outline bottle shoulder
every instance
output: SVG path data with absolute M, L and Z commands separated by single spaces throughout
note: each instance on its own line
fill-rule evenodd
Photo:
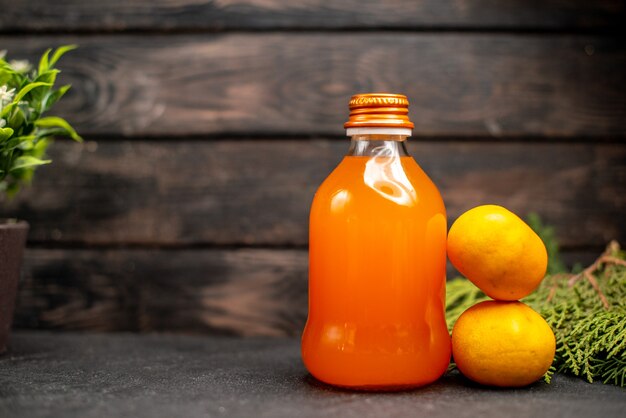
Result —
M 330 209 L 340 206 L 345 209 L 356 206 L 366 206 L 372 209 L 382 209 L 386 206 L 397 206 L 407 208 L 422 208 L 427 207 L 439 212 L 446 212 L 440 192 L 432 181 L 411 156 L 376 158 L 347 156 L 340 163 L 328 176 L 319 187 L 314 197 L 312 210 L 317 207 Z

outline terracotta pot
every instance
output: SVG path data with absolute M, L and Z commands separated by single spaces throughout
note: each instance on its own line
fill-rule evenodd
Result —
M 23 255 L 29 226 L 26 222 L 9 219 L 1 219 L 0 222 L 0 353 L 6 351 L 15 305 Z

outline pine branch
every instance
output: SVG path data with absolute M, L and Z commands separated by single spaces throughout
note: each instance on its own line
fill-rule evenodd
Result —
M 617 242 L 611 242 L 604 253 L 590 266 L 577 275 L 558 273 L 547 276 L 537 290 L 523 300 L 543 316 L 553 329 L 557 343 L 556 355 L 553 365 L 546 375 L 548 383 L 554 372 L 570 373 L 591 382 L 598 380 L 624 387 L 626 383 L 626 260 Z M 450 329 L 458 317 L 463 311 L 479 301 L 487 299 L 472 283 L 465 279 L 459 278 L 448 282 L 448 302 L 446 313 Z

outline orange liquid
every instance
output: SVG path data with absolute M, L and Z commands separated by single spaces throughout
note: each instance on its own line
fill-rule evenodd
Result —
M 347 156 L 317 190 L 310 213 L 309 316 L 302 340 L 302 354 L 305 365 L 314 377 L 329 384 L 360 389 L 397 389 L 424 385 L 434 381 L 444 373 L 450 360 L 450 340 L 444 316 L 446 219 L 444 205 L 437 188 L 411 157 L 379 157 Z

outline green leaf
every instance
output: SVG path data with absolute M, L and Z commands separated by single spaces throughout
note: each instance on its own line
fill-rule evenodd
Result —
M 0 83 L 1 85 L 8 84 L 8 82 L 15 76 L 21 77 L 23 76 L 18 73 L 17 73 L 11 68 L 9 64 L 4 61 L 0 60 Z
M 58 48 L 57 49 L 50 60 L 49 64 L 49 68 L 53 67 L 60 58 L 66 53 L 79 47 L 77 46 L 79 45 L 66 45 Z
M 42 105 L 41 114 L 47 110 L 59 100 L 72 86 L 68 84 L 61 87 L 57 90 L 50 92 L 48 96 L 46 96 L 42 101 Z
M 19 190 L 19 184 L 16 182 L 10 182 L 6 188 L 6 195 L 7 195 L 9 199 L 11 199 L 16 195 Z
M 33 73 L 18 73 L 5 60 L 0 58 L 0 85 L 6 85 L 17 90 L 13 100 L 0 110 L 0 118 L 5 119 L 7 123 L 0 130 L 0 195 L 10 196 L 16 193 L 22 185 L 29 183 L 39 165 L 50 163 L 46 156 L 46 150 L 54 136 L 68 136 L 78 141 L 82 140 L 70 124 L 63 119 L 54 117 L 39 118 L 47 111 L 69 90 L 70 86 L 55 87 L 59 71 L 53 68 L 65 53 L 76 48 L 74 44 L 46 50 L 42 55 Z
M 12 172 L 20 169 L 47 164 L 51 162 L 51 160 L 44 160 L 30 156 L 23 156 L 16 158 L 10 170 Z
M 47 148 L 52 142 L 51 140 L 44 138 L 42 138 L 36 142 L 32 150 L 31 151 L 31 155 L 32 155 L 39 158 L 43 158 L 45 154 Z
M 37 129 L 35 132 L 36 140 L 47 138 L 57 135 L 64 136 L 62 135 L 67 135 L 67 133 L 64 129 L 56 127 L 55 128 L 51 128 Z
M 45 86 L 51 87 L 52 85 L 51 83 L 41 82 L 35 82 L 26 85 L 18 92 L 13 101 L 13 103 L 17 103 L 22 100 L 22 98 L 31 91 L 36 88 L 37 88 Z
M 44 72 L 39 73 L 36 79 L 34 80 L 37 82 L 43 82 L 48 83 L 52 85 L 55 83 L 57 74 L 61 71 L 56 69 L 52 69 Z
M 34 145 L 34 140 L 37 138 L 33 135 L 28 135 L 30 136 L 24 136 L 19 138 L 20 140 L 16 147 L 16 148 L 21 150 L 24 151 L 29 151 L 33 149 Z
M 69 136 L 73 139 L 80 142 L 82 139 L 67 121 L 59 117 L 49 116 L 51 117 L 45 117 L 35 121 L 35 126 L 43 128 L 52 128 L 56 127 L 64 129 Z
M 24 149 L 32 149 L 32 146 L 37 139 L 35 135 L 28 135 L 24 136 L 14 137 L 10 139 L 5 143 L 3 148 L 4 152 L 11 151 L 17 148 Z
M 5 118 L 17 105 L 18 104 L 14 102 L 5 106 L 0 113 L 0 118 Z
M 38 74 L 42 74 L 48 70 L 50 64 L 49 63 L 49 55 L 52 50 L 51 47 L 44 52 L 39 62 L 38 70 Z
M 25 121 L 25 115 L 23 111 L 18 107 L 16 112 L 13 113 L 11 117 L 7 120 L 7 124 L 15 129 L 19 129 Z
M 13 135 L 14 131 L 12 128 L 7 128 L 9 127 L 5 128 L 0 128 L 0 141 L 4 141 L 9 138 Z

